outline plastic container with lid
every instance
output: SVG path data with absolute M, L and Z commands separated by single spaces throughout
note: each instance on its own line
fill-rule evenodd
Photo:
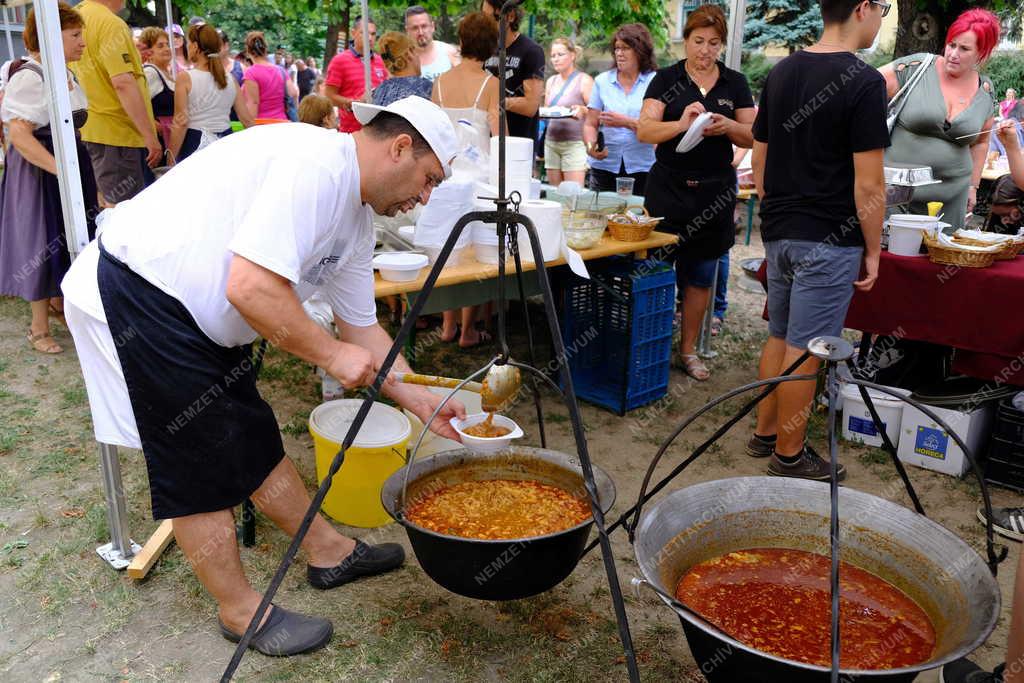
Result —
M 346 452 L 344 462 L 336 475 L 322 505 L 323 513 L 344 524 L 367 528 L 381 526 L 392 521 L 381 504 L 380 491 L 385 480 L 405 464 L 407 447 L 411 431 L 410 421 L 401 411 L 381 403 L 374 402 L 352 445 Z M 313 410 L 309 419 L 309 428 L 314 444 L 318 483 L 322 483 L 363 401 L 359 399 L 342 399 L 324 403 Z

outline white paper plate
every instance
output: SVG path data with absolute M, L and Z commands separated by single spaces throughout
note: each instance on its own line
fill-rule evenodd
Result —
M 676 152 L 681 153 L 686 153 L 690 151 L 703 141 L 703 131 L 710 123 L 712 115 L 709 111 L 699 114 L 690 126 L 676 148 Z

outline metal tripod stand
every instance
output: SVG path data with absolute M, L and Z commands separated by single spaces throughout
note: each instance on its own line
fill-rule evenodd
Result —
M 222 681 L 229 681 L 239 665 L 258 626 L 283 580 L 331 485 L 333 478 L 343 464 L 345 451 L 351 446 L 373 403 L 380 395 L 383 384 L 405 341 L 409 337 L 430 293 L 465 227 L 475 221 L 496 225 L 498 237 L 498 357 L 495 362 L 499 364 L 514 362 L 510 358 L 505 321 L 506 247 L 511 252 L 521 290 L 523 273 L 517 237 L 520 226 L 529 237 L 556 358 L 561 367 L 568 368 L 568 361 L 562 337 L 553 295 L 536 229 L 529 218 L 518 212 L 518 202 L 505 196 L 505 82 L 507 15 L 518 3 L 511 0 L 502 7 L 499 28 L 499 106 L 498 197 L 489 199 L 497 206 L 495 211 L 477 211 L 463 215 L 457 222 L 426 279 L 421 293 L 411 307 L 376 377 L 356 415 L 330 468 L 313 498 L 257 609 L 222 676 Z M 569 413 L 585 486 L 590 501 L 630 680 L 637 683 L 640 679 L 624 602 L 603 514 L 600 506 L 581 416 L 570 373 L 563 373 L 564 387 L 560 391 Z M 550 378 L 535 367 L 521 363 L 514 364 L 552 385 Z M 536 388 L 533 391 L 541 426 L 544 422 Z

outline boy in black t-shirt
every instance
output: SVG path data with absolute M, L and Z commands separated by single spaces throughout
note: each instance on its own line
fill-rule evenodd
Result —
M 544 89 L 545 57 L 544 50 L 535 42 L 519 32 L 519 23 L 523 16 L 522 8 L 517 6 L 508 12 L 509 21 L 506 36 L 506 90 L 507 132 L 509 136 L 524 137 L 535 141 L 537 134 L 538 112 L 542 102 Z M 499 20 L 502 0 L 482 0 L 481 11 Z M 496 55 L 485 62 L 484 68 L 498 78 L 498 59 Z
M 754 143 L 752 165 L 761 205 L 762 230 L 768 268 L 769 337 L 761 355 L 759 377 L 776 377 L 803 354 L 810 340 L 821 335 L 839 336 L 854 289 L 869 290 L 877 277 L 881 230 L 885 208 L 883 151 L 890 144 L 886 122 L 886 91 L 883 76 L 852 53 L 871 45 L 890 6 L 887 0 L 820 0 L 825 29 L 819 42 L 780 61 L 767 77 L 753 129 Z M 756 431 L 746 450 L 751 457 L 771 457 L 768 474 L 822 480 L 830 479 L 830 465 L 805 444 L 807 417 L 815 392 L 815 381 L 782 383 L 760 404 Z M 818 369 L 819 360 L 812 358 L 804 362 L 793 374 L 812 374 Z M 842 479 L 846 471 L 840 464 L 837 475 Z

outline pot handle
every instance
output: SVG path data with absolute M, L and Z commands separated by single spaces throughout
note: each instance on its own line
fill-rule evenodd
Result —
M 636 593 L 637 599 L 640 600 L 640 587 L 646 587 L 668 602 L 672 607 L 705 620 L 700 615 L 674 597 L 654 585 L 648 580 L 637 577 L 633 577 L 630 582 L 634 588 Z

